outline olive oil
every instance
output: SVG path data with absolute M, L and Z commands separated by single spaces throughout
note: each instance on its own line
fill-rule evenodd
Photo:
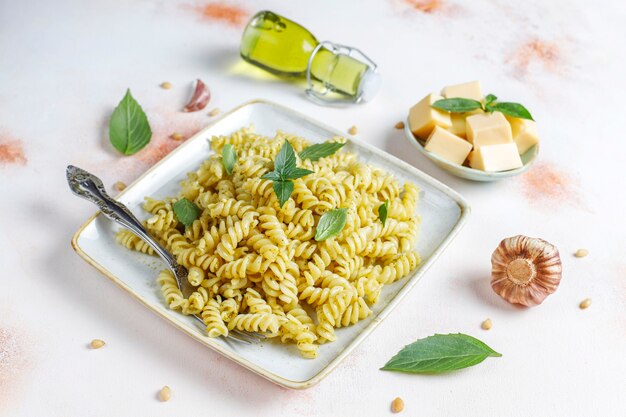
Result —
M 308 75 L 322 83 L 323 91 L 320 97 L 324 101 L 331 101 L 323 97 L 326 90 L 346 96 L 352 101 L 359 101 L 365 88 L 373 86 L 372 81 L 376 68 L 375 64 L 366 62 L 367 57 L 362 61 L 352 56 L 353 48 L 345 47 L 327 42 L 320 43 L 311 32 L 297 23 L 269 11 L 263 11 L 256 14 L 247 25 L 242 36 L 240 52 L 243 59 L 279 76 L 294 77 L 304 77 Z

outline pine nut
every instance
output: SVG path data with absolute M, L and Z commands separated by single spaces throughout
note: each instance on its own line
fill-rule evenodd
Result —
M 170 138 L 174 140 L 179 141 L 183 140 L 183 135 L 177 132 L 170 134 Z
M 405 125 L 403 121 L 399 121 L 399 122 L 395 124 L 395 128 L 399 130 L 404 129 Z
M 358 131 L 357 127 L 356 126 L 352 126 L 348 131 L 349 134 L 352 135 L 356 135 Z
M 124 190 L 127 186 L 124 182 L 118 181 L 114 184 L 114 186 L 116 190 L 120 191 Z
M 95 339 L 90 342 L 90 347 L 93 349 L 99 349 L 103 347 L 106 343 L 102 340 L 98 339 Z
M 391 411 L 394 413 L 399 413 L 403 411 L 404 409 L 404 401 L 399 397 L 397 397 L 392 401 L 391 406 Z
M 586 309 L 591 305 L 592 301 L 590 298 L 585 298 L 587 299 L 582 300 L 579 305 L 580 309 Z
M 578 249 L 574 254 L 574 256 L 580 258 L 585 257 L 589 254 L 588 250 L 584 249 Z
M 172 88 L 172 84 L 169 82 L 165 81 L 160 84 L 161 88 L 165 89 L 167 90 Z
M 481 328 L 484 330 L 490 330 L 492 327 L 492 323 L 491 319 L 487 318 L 489 319 L 484 320 L 481 324 Z
M 160 400 L 163 402 L 169 401 L 171 398 L 171 391 L 170 387 L 166 385 L 160 390 L 159 395 Z
M 219 114 L 220 113 L 220 109 L 218 108 L 213 108 L 208 114 L 208 116 L 213 117 Z

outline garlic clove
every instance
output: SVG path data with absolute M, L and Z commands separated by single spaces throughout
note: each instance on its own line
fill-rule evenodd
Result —
M 493 290 L 509 303 L 533 306 L 541 304 L 547 296 L 556 291 L 561 280 L 562 268 L 559 252 L 555 246 L 541 239 L 518 235 L 514 237 L 504 239 L 492 255 L 492 278 L 491 285 Z

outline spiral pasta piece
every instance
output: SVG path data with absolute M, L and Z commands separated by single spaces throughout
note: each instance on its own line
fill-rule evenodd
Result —
M 250 230 L 256 225 L 257 221 L 256 219 L 257 213 L 253 212 L 247 212 L 240 221 L 233 222 L 229 220 L 233 218 L 229 216 L 227 221 L 220 224 L 220 229 L 224 229 L 225 232 L 220 236 L 220 241 L 216 248 L 216 253 L 220 255 L 224 260 L 229 262 L 234 260 L 234 254 L 238 244 L 250 234 Z
M 116 242 L 129 249 L 139 252 L 151 255 L 154 254 L 154 249 L 150 246 L 143 240 L 137 236 L 129 230 L 125 229 L 121 229 L 116 235 Z
M 250 313 L 248 314 L 240 314 L 234 317 L 228 324 L 228 329 L 231 330 L 235 329 L 243 331 L 254 332 L 261 332 L 278 333 L 279 323 L 277 318 L 274 314 L 260 313 Z
M 177 284 L 174 276 L 171 271 L 167 270 L 162 270 L 159 274 L 157 278 L 157 283 L 161 286 L 161 290 L 170 309 L 175 310 L 180 310 L 185 303 L 189 301 L 184 298 L 184 297 Z
M 295 316 L 290 313 L 288 313 L 281 324 L 281 342 L 286 343 L 293 340 L 296 344 L 297 348 L 303 357 L 308 358 L 317 358 L 318 348 L 314 343 L 317 337 L 312 331 Z
M 259 218 L 260 223 L 260 227 L 265 233 L 268 238 L 275 244 L 279 246 L 286 246 L 289 242 L 282 225 L 283 225 L 274 214 L 267 213 L 269 214 L 262 214 Z
M 209 337 L 227 336 L 229 331 L 224 321 L 222 312 L 220 308 L 220 304 L 214 299 L 210 299 L 202 311 L 202 318 L 206 326 L 206 330 Z

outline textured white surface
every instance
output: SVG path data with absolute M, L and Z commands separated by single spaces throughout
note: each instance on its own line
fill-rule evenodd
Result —
M 406 401 L 405 415 L 483 416 L 626 416 L 626 229 L 623 185 L 625 155 L 623 104 L 625 64 L 626 6 L 618 0 L 591 4 L 581 1 L 438 1 L 435 9 L 425 13 L 401 1 L 319 2 L 239 1 L 238 5 L 249 13 L 267 7 L 303 23 L 321 38 L 358 46 L 379 63 L 385 77 L 381 94 L 370 104 L 344 109 L 321 108 L 307 101 L 298 85 L 261 79 L 244 74 L 237 55 L 240 28 L 198 17 L 192 2 L 122 1 L 95 2 L 0 1 L 0 146 L 13 138 L 22 141 L 27 164 L 3 163 L 0 167 L 0 258 L 3 264 L 0 297 L 0 416 L 164 415 L 198 414 L 268 416 L 319 415 L 387 415 L 391 400 L 398 395 Z M 408 297 L 342 365 L 318 386 L 301 393 L 280 388 L 215 354 L 162 321 L 77 257 L 69 247 L 70 236 L 93 209 L 70 195 L 64 182 L 63 168 L 70 162 L 101 174 L 107 185 L 135 178 L 168 143 L 166 136 L 176 130 L 189 134 L 210 120 L 205 114 L 187 115 L 178 112 L 198 76 L 213 88 L 213 105 L 225 110 L 251 98 L 266 98 L 295 108 L 338 128 L 359 127 L 359 138 L 391 152 L 460 191 L 470 202 L 474 212 L 463 232 Z M 537 165 L 526 175 L 494 184 L 469 183 L 446 174 L 412 148 L 393 126 L 420 97 L 446 84 L 482 79 L 484 91 L 526 104 L 538 121 L 543 142 Z M 520 233 L 544 238 L 561 248 L 565 272 L 560 289 L 541 306 L 526 311 L 511 307 L 494 295 L 489 286 L 490 254 L 501 238 Z M 406 343 L 431 334 L 461 331 L 477 336 L 505 356 L 446 376 L 412 376 L 380 372 L 378 368 Z M 111 151 L 106 139 L 106 119 L 129 86 L 148 113 L 155 131 L 152 151 L 124 160 Z M 157 391 L 166 384 L 172 387 L 173 399 L 165 405 L 156 400 Z M 85 347 L 92 338 L 105 339 L 107 346 L 96 352 Z M 581 246 L 590 250 L 588 258 L 573 258 L 572 253 Z M 586 296 L 594 299 L 591 308 L 581 311 L 577 304 Z M 486 333 L 479 325 L 488 316 L 494 327 Z M 166 92 L 157 85 L 166 79 L 176 87 Z

